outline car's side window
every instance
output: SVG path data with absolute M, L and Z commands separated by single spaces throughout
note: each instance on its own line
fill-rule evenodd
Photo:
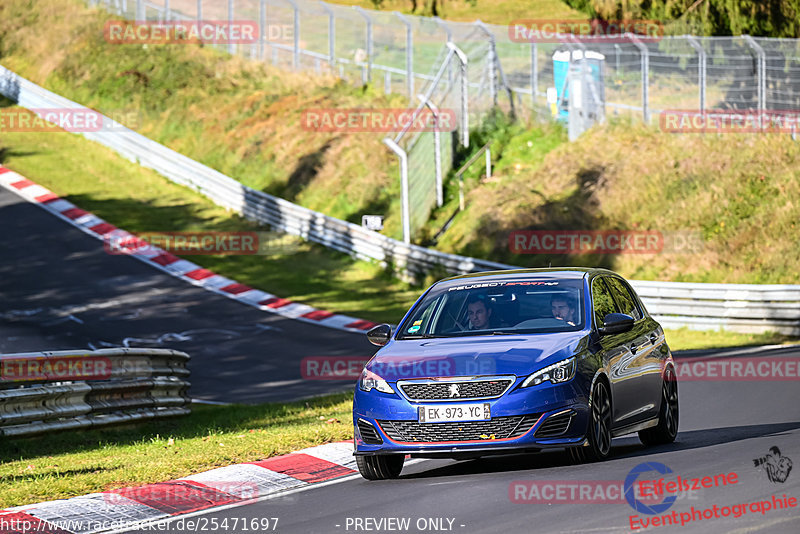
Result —
M 609 287 L 616 301 L 620 308 L 621 312 L 631 316 L 636 320 L 641 319 L 643 315 L 637 306 L 635 300 L 626 284 L 619 279 L 614 277 L 606 277 L 605 280 Z
M 603 325 L 605 316 L 608 314 L 617 312 L 614 301 L 608 288 L 601 277 L 596 277 L 592 283 L 592 299 L 594 315 L 595 325 L 599 327 Z

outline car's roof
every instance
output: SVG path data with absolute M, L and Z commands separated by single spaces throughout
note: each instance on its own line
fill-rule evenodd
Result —
M 588 275 L 601 274 L 617 274 L 612 271 L 600 268 L 578 267 L 560 267 L 554 268 L 514 269 L 472 273 L 451 277 L 442 280 L 439 282 L 448 282 L 458 280 L 468 280 L 471 282 L 493 279 L 512 278 L 518 279 L 535 278 L 539 279 L 543 278 L 562 279 L 579 279 Z

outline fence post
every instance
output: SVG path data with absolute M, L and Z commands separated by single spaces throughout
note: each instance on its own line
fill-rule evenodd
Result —
M 700 88 L 700 112 L 703 113 L 706 108 L 706 83 L 707 61 L 707 55 L 702 45 L 691 35 L 687 35 L 687 40 L 692 47 L 698 52 L 698 81 Z
M 232 25 L 234 17 L 234 0 L 228 0 L 228 35 L 230 36 L 232 33 Z M 229 54 L 234 55 L 236 52 L 236 47 L 233 42 L 229 42 L 228 46 L 228 50 Z
M 485 156 L 486 176 L 487 178 L 491 178 L 491 171 L 492 173 L 491 164 L 491 152 L 489 147 L 487 143 L 485 150 Z
M 409 198 L 408 169 L 408 163 L 407 154 L 393 139 L 386 137 L 383 141 L 398 157 L 400 161 L 401 189 L 401 206 L 402 216 L 403 240 L 406 244 L 410 244 L 410 221 Z
M 335 58 L 335 14 L 326 3 L 320 1 L 320 4 L 323 9 L 328 15 L 328 38 L 329 58 L 329 62 L 332 69 L 334 69 L 336 61 Z
M 742 37 L 749 46 L 755 52 L 757 59 L 757 90 L 758 108 L 759 112 L 758 117 L 758 123 L 760 128 L 763 127 L 762 120 L 762 116 L 766 108 L 765 73 L 766 54 L 761 46 L 749 35 L 742 35 Z
M 410 98 L 414 93 L 414 86 L 415 84 L 413 66 L 413 36 L 412 25 L 408 19 L 400 13 L 396 11 L 392 13 L 406 26 L 406 67 L 407 75 L 408 93 Z
M 171 12 L 170 1 L 171 0 L 165 0 L 164 5 L 164 21 L 167 22 L 171 19 L 170 12 Z
M 197 0 L 196 5 L 196 20 L 199 24 L 202 20 L 203 14 L 202 4 L 203 0 Z
M 531 106 L 533 110 L 535 107 L 537 94 L 538 80 L 538 66 L 537 47 L 536 42 L 532 41 L 530 53 L 531 55 L 531 70 L 530 74 L 531 94 Z
M 468 105 L 469 94 L 468 93 L 468 57 L 452 42 L 448 40 L 447 46 L 453 51 L 460 61 L 461 67 L 461 102 L 462 128 L 462 146 L 469 147 L 469 128 Z
M 625 36 L 630 39 L 640 52 L 641 62 L 642 103 L 643 115 L 644 122 L 649 125 L 649 109 L 648 105 L 649 95 L 649 50 L 646 45 L 639 40 L 633 33 L 626 33 Z
M 371 82 L 371 76 L 373 56 L 373 22 L 367 11 L 359 6 L 354 6 L 354 9 L 363 17 L 366 22 L 366 43 L 367 65 L 366 73 L 362 75 L 362 82 L 365 83 Z
M 146 21 L 146 15 L 144 3 L 144 0 L 136 0 L 136 12 L 135 19 L 138 21 Z
M 439 109 L 424 95 L 419 93 L 418 97 L 423 104 L 430 110 L 433 116 L 434 130 L 434 153 L 435 175 L 435 182 L 437 198 L 437 206 L 440 207 L 443 205 L 443 185 L 441 159 L 441 143 L 439 125 Z

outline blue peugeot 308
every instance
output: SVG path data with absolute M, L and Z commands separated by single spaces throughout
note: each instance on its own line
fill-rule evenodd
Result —
M 616 273 L 602 269 L 565 268 L 498 271 L 447 278 L 431 286 L 407 313 L 394 333 L 389 325 L 378 325 L 367 334 L 371 342 L 382 347 L 366 365 L 355 388 L 353 411 L 355 454 L 362 477 L 372 480 L 399 477 L 405 456 L 466 458 L 498 453 L 537 451 L 547 448 L 567 448 L 575 462 L 602 460 L 611 454 L 611 438 L 635 432 L 646 445 L 673 442 L 678 430 L 678 399 L 675 366 L 661 326 L 651 317 L 630 285 Z

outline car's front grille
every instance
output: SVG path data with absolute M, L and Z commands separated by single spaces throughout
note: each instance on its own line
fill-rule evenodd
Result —
M 439 382 L 407 383 L 400 386 L 405 395 L 410 399 L 415 401 L 426 400 L 447 400 L 485 398 L 500 396 L 509 386 L 513 381 L 512 377 L 507 379 L 476 380 L 455 382 Z
M 384 432 L 394 441 L 410 443 L 419 442 L 480 441 L 490 441 L 500 439 L 517 438 L 528 432 L 539 419 L 540 413 L 521 416 L 496 417 L 486 421 L 475 421 L 432 423 L 420 423 L 416 421 L 377 421 Z
M 367 444 L 378 445 L 383 443 L 382 439 L 373 425 L 363 420 L 359 419 L 357 422 L 358 429 L 362 439 L 366 445 Z
M 569 426 L 571 420 L 574 414 L 573 412 L 568 412 L 553 416 L 552 416 L 545 421 L 535 433 L 536 437 L 551 437 L 558 436 L 565 433 Z

